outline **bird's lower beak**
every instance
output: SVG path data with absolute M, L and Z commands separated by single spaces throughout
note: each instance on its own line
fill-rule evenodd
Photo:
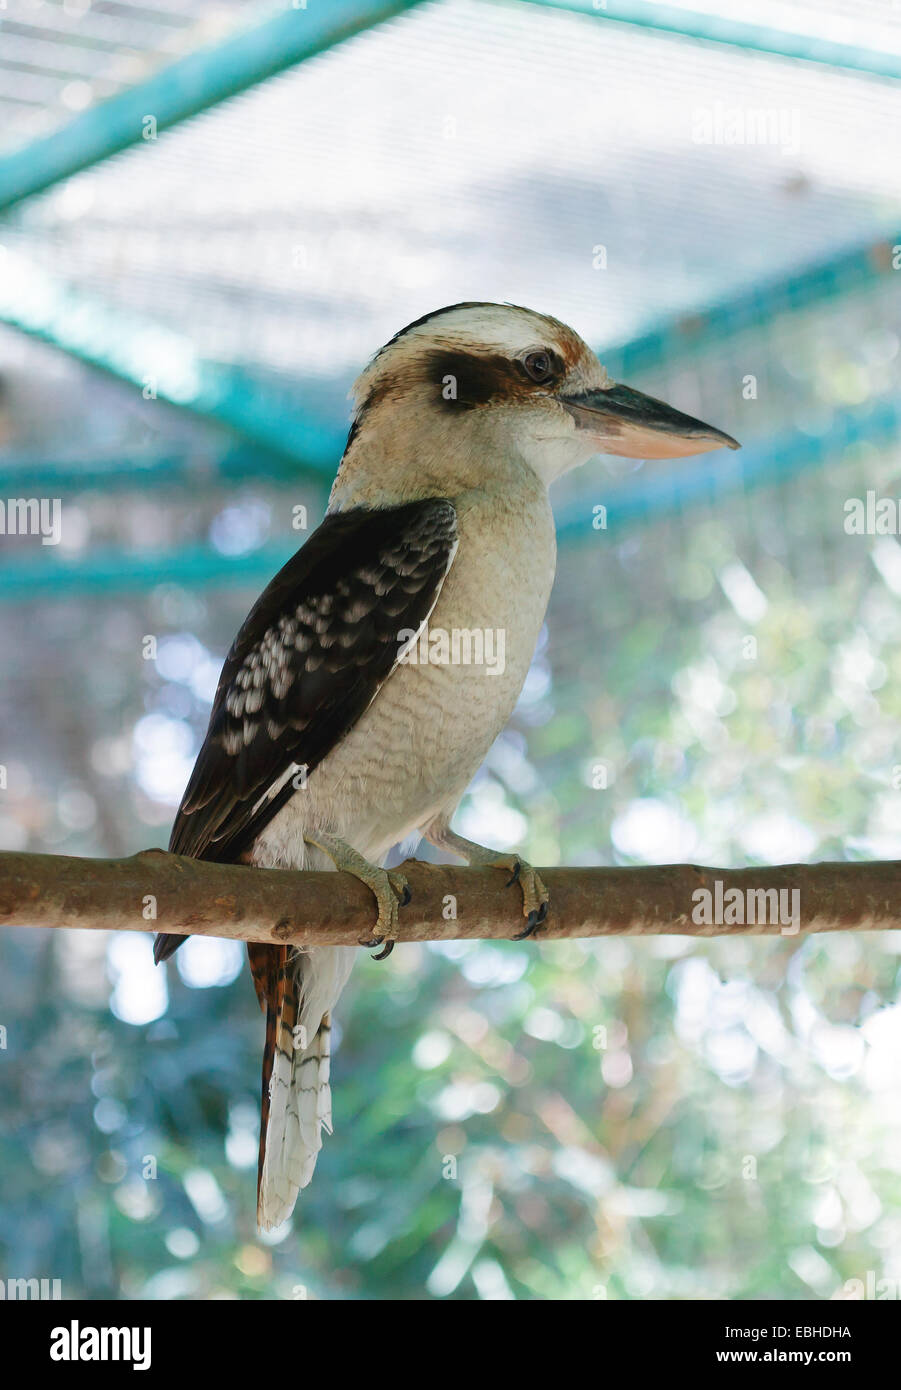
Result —
M 723 447 L 738 449 L 740 444 L 728 434 L 683 413 L 663 402 L 622 385 L 615 385 L 610 388 L 557 398 L 574 419 L 577 427 L 596 440 L 599 452 L 625 457 L 647 459 L 695 455 Z

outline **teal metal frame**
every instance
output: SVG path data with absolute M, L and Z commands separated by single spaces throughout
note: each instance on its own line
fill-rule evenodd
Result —
M 145 81 L 88 110 L 51 134 L 0 159 L 0 212 L 98 162 L 141 141 L 147 116 L 155 118 L 157 134 L 351 37 L 419 5 L 423 0 L 331 0 L 281 11 L 262 24 L 236 32 L 220 43 L 200 50 L 170 64 Z M 831 66 L 891 79 L 901 79 L 901 55 L 816 38 L 721 16 L 700 14 L 645 0 L 502 0 L 507 3 L 574 12 L 596 21 L 634 26 L 678 38 L 717 43 L 747 51 Z
M 198 50 L 156 72 L 151 78 L 87 110 L 62 128 L 0 159 L 0 212 L 143 139 L 145 118 L 154 117 L 157 134 L 375 25 L 412 9 L 420 0 L 317 0 L 309 5 L 280 9 L 268 22 L 235 32 L 216 45 Z
M 797 312 L 851 292 L 869 287 L 893 273 L 895 238 L 885 237 L 849 249 L 784 277 L 776 278 L 664 321 L 661 325 L 620 345 L 612 344 L 601 349 L 602 358 L 612 376 L 627 380 L 670 360 L 686 359 L 746 330 L 763 327 L 781 314 Z
M 778 486 L 805 472 L 844 458 L 865 447 L 889 447 L 901 438 L 901 395 L 873 400 L 859 407 L 836 410 L 828 427 L 818 434 L 806 434 L 791 428 L 742 448 L 741 452 L 721 451 L 683 461 L 675 471 L 649 463 L 622 483 L 611 483 L 608 488 L 594 486 L 590 503 L 569 505 L 557 514 L 558 537 L 569 544 L 598 540 L 599 535 L 619 536 L 627 525 L 650 523 L 668 515 L 714 503 L 736 492 Z M 607 508 L 607 532 L 594 530 L 592 507 L 598 500 Z
M 793 429 L 750 445 L 737 454 L 725 450 L 681 463 L 677 473 L 651 464 L 620 482 L 605 482 L 599 470 L 591 489 L 590 502 L 568 504 L 557 512 L 558 538 L 568 546 L 616 544 L 629 527 L 649 523 L 684 509 L 713 504 L 738 491 L 777 485 L 867 446 L 889 446 L 901 436 L 901 395 L 836 412 L 828 429 L 814 436 Z M 262 587 L 297 549 L 297 544 L 270 544 L 246 555 L 228 557 L 204 545 L 144 553 L 111 548 L 82 557 L 50 556 L 48 550 L 36 546 L 34 554 L 0 565 L 0 603 L 144 592 L 162 583 L 175 583 L 186 588 Z M 606 528 L 594 529 L 594 505 L 600 500 L 607 509 Z M 318 492 L 320 516 L 325 511 L 326 491 Z M 319 522 L 310 505 L 310 530 Z
M 83 296 L 41 271 L 0 278 L 0 320 L 138 388 L 155 354 L 160 358 L 160 373 L 154 384 L 160 399 L 226 426 L 263 451 L 254 457 L 250 476 L 260 479 L 304 475 L 332 478 L 343 449 L 348 421 L 328 418 L 290 382 L 283 392 L 253 381 L 243 374 L 197 358 L 181 336 Z M 893 271 L 893 241 L 887 238 L 850 250 L 833 259 L 674 318 L 650 332 L 621 344 L 600 345 L 599 354 L 614 378 L 640 383 L 643 374 L 665 362 L 702 353 L 733 334 L 769 323 L 780 314 L 807 308 L 843 293 L 873 286 Z M 156 475 L 152 467 L 125 465 L 115 483 L 116 487 L 170 485 L 178 474 L 190 483 L 190 471 L 171 460 Z M 17 495 L 22 486 L 19 470 L 0 467 L 0 495 Z M 105 468 L 90 470 L 104 486 Z M 71 465 L 66 471 L 73 486 L 79 485 Z M 90 472 L 81 485 L 92 486 Z M 47 466 L 43 472 L 52 486 Z
M 185 335 L 82 294 L 41 269 L 9 256 L 0 262 L 0 321 L 66 352 L 70 356 L 143 390 L 151 390 L 156 398 L 227 426 L 262 447 L 270 454 L 290 459 L 310 474 L 331 474 L 343 446 L 347 425 L 319 420 L 293 381 L 282 391 L 253 382 L 242 372 L 200 358 Z
M 324 418 L 289 385 L 282 392 L 198 357 L 188 339 L 92 300 L 40 271 L 0 281 L 0 319 L 139 388 L 156 349 L 159 398 L 225 425 L 258 450 L 249 468 L 241 445 L 215 460 L 216 478 L 281 480 L 301 472 L 314 482 L 332 476 L 343 446 L 346 423 Z M 328 0 L 328 5 L 282 10 L 264 23 L 173 63 L 140 85 L 82 114 L 57 132 L 0 160 L 0 212 L 142 139 L 144 117 L 153 114 L 160 132 L 380 22 L 411 10 L 423 0 Z M 678 476 L 650 471 L 606 490 L 610 530 L 742 487 L 763 485 L 834 456 L 861 441 L 887 441 L 901 434 L 901 402 L 882 401 L 864 410 L 837 413 L 829 432 L 814 439 L 795 432 L 745 449 L 741 455 L 698 459 L 680 468 Z M 614 375 L 629 379 L 676 356 L 702 351 L 728 336 L 847 290 L 873 283 L 892 268 L 891 240 L 884 238 L 781 280 L 682 315 L 625 344 L 602 347 L 602 356 Z M 194 585 L 255 584 L 273 573 L 289 553 L 276 545 L 240 558 L 223 556 L 206 546 L 160 554 L 125 554 L 112 550 L 80 560 L 43 553 L 0 566 L 0 598 L 11 600 L 145 588 L 165 580 Z M 631 25 L 686 39 L 724 44 L 772 56 L 820 63 L 886 78 L 901 78 L 901 58 L 719 16 L 707 16 L 640 0 L 490 0 L 575 12 L 597 21 Z M 28 494 L 108 487 L 191 486 L 198 474 L 186 459 L 169 455 L 112 469 L 95 461 L 86 471 L 68 463 L 8 464 L 0 473 L 0 495 L 19 496 L 28 477 Z M 582 507 L 570 506 L 559 519 L 561 538 L 571 541 L 598 537 Z
M 0 499 L 25 495 L 49 496 L 78 495 L 94 491 L 113 492 L 139 491 L 146 495 L 155 490 L 176 491 L 180 489 L 218 488 L 231 490 L 247 481 L 282 485 L 299 480 L 298 464 L 284 455 L 259 448 L 243 438 L 230 445 L 225 439 L 217 450 L 216 441 L 194 447 L 171 446 L 163 452 L 83 458 L 52 458 L 34 455 L 5 456 L 0 471 Z M 315 479 L 319 480 L 327 475 L 324 468 Z M 334 471 L 334 454 L 329 466 Z
M 821 64 L 890 79 L 901 79 L 901 55 L 842 43 L 735 19 L 729 16 L 695 12 L 647 0 L 514 0 L 514 3 L 528 3 L 540 8 L 563 10 L 581 14 L 599 23 L 609 22 L 634 26 L 689 40 L 709 42 L 776 57 Z

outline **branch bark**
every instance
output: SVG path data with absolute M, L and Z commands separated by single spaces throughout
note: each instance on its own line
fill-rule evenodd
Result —
M 108 860 L 0 852 L 0 925 L 173 932 L 296 946 L 356 944 L 372 934 L 375 902 L 367 888 L 349 875 L 311 871 L 263 870 L 245 866 L 207 863 L 150 849 L 124 859 Z M 626 935 L 794 935 L 799 932 L 901 929 L 901 864 L 893 862 L 829 863 L 732 870 L 676 865 L 633 868 L 576 868 L 540 870 L 550 894 L 549 917 L 537 935 L 540 940 Z M 499 870 L 441 866 L 408 860 L 402 867 L 410 882 L 412 901 L 400 911 L 398 942 L 511 937 L 523 926 L 520 891 Z M 707 890 L 710 921 L 697 917 L 705 903 L 696 890 Z M 754 892 L 770 893 L 768 900 L 752 898 Z

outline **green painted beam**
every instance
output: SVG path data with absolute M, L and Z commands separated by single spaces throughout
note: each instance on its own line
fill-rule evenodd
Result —
M 606 534 L 621 535 L 624 528 L 634 524 L 645 524 L 674 514 L 689 514 L 698 507 L 715 505 L 729 495 L 785 484 L 797 476 L 841 459 L 851 460 L 863 450 L 892 448 L 901 440 L 901 395 L 875 399 L 859 407 L 836 410 L 827 429 L 813 435 L 794 428 L 784 429 L 766 439 L 749 443 L 738 452 L 723 450 L 681 461 L 677 468 L 661 468 L 650 463 L 621 482 L 595 484 L 589 498 L 557 510 L 558 537 L 566 544 L 595 543 Z M 607 507 L 607 531 L 595 531 L 593 506 L 600 502 Z M 838 512 L 835 525 L 840 525 L 844 517 Z
M 239 439 L 232 447 L 170 448 L 164 452 L 117 455 L 99 458 L 87 457 L 50 458 L 36 455 L 0 456 L 0 498 L 24 496 L 72 496 L 87 492 L 109 492 L 139 491 L 146 496 L 156 491 L 212 489 L 233 491 L 240 484 L 261 481 L 282 485 L 297 482 L 299 473 L 297 463 L 284 456 Z
M 319 420 L 312 401 L 306 400 L 295 382 L 287 380 L 283 391 L 261 387 L 241 372 L 200 358 L 189 336 L 85 295 L 12 252 L 0 256 L 0 320 L 144 391 L 152 391 L 154 398 L 223 424 L 274 453 L 294 461 L 304 472 L 332 475 L 346 436 L 346 422 Z
M 75 598 L 107 596 L 114 599 L 124 594 L 145 593 L 163 584 L 177 584 L 188 589 L 232 588 L 246 586 L 263 588 L 305 538 L 302 534 L 290 542 L 269 545 L 245 555 L 226 556 L 203 544 L 143 553 L 110 547 L 93 551 L 87 556 L 46 559 L 50 548 L 35 547 L 35 552 L 21 559 L 0 564 L 0 602 L 23 603 L 38 600 L 66 601 Z
M 262 387 L 239 372 L 200 359 L 186 336 L 78 293 L 12 253 L 0 258 L 0 320 L 140 389 L 151 378 L 159 399 L 225 425 L 264 451 L 254 462 L 254 477 L 314 476 L 332 478 L 343 450 L 348 420 L 323 415 L 314 396 L 292 381 L 281 391 Z M 700 354 L 740 332 L 770 323 L 779 315 L 808 308 L 843 293 L 872 288 L 892 272 L 892 238 L 883 238 L 798 272 L 677 315 L 651 331 L 623 343 L 602 344 L 598 351 L 613 377 L 638 384 L 643 373 L 665 363 Z M 176 483 L 176 473 L 190 481 L 185 466 L 174 461 L 156 476 L 141 469 L 130 482 L 124 469 L 120 485 Z M 0 462 L 0 496 L 17 483 L 12 469 Z
M 224 42 L 194 52 L 161 69 L 147 80 L 82 113 L 60 129 L 0 159 L 0 211 L 142 140 L 147 116 L 154 116 L 157 134 L 389 18 L 405 13 L 423 0 L 329 0 L 326 4 L 280 10 L 263 24 L 231 34 Z M 636 0 L 532 0 L 514 0 L 518 4 L 568 10 L 601 22 L 622 23 L 680 37 L 715 42 L 771 55 L 820 63 L 889 78 L 901 78 L 901 56 L 796 34 L 722 16 L 708 15 Z
M 828 430 L 813 436 L 792 428 L 746 446 L 739 454 L 723 450 L 684 462 L 676 469 L 662 469 L 651 464 L 618 483 L 606 480 L 588 467 L 589 488 L 584 501 L 572 501 L 557 510 L 557 532 L 563 547 L 580 544 L 596 546 L 618 541 L 627 529 L 701 506 L 713 505 L 738 492 L 783 484 L 805 472 L 871 447 L 891 447 L 901 436 L 901 396 L 876 400 L 862 407 L 836 411 Z M 192 589 L 262 588 L 304 540 L 299 535 L 240 556 L 224 556 L 209 546 L 197 545 L 145 553 L 108 548 L 75 557 L 38 545 L 18 559 L 0 563 L 0 602 L 65 601 L 86 596 L 114 598 L 124 593 L 143 593 L 164 582 Z M 594 528 L 594 508 L 599 500 L 607 507 L 607 526 L 601 531 Z M 324 489 L 317 509 L 310 508 L 309 524 L 312 531 L 326 507 Z
M 736 19 L 728 15 L 707 14 L 641 0 L 513 0 L 518 4 L 527 3 L 537 8 L 562 10 L 582 14 L 598 23 L 620 23 L 686 39 L 715 43 L 772 56 L 821 64 L 890 79 L 901 79 L 901 55 Z
M 700 305 L 668 319 L 646 333 L 619 344 L 612 343 L 599 349 L 609 373 L 624 380 L 667 362 L 697 356 L 744 331 L 765 326 L 779 316 L 811 308 L 845 294 L 874 287 L 880 281 L 893 274 L 893 248 L 898 238 L 883 237 L 851 248 L 787 275 L 779 276 L 706 305 Z
M 265 23 L 236 32 L 222 42 L 190 54 L 159 70 L 147 80 L 88 110 L 58 130 L 0 159 L 0 207 L 1 211 L 142 140 L 147 116 L 155 118 L 157 134 L 383 21 L 411 9 L 422 0 L 312 0 L 308 7 L 282 7 Z

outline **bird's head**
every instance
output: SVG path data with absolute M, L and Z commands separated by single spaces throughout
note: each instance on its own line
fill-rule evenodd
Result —
M 488 303 L 461 303 L 432 313 L 400 330 L 376 355 L 354 385 L 355 415 L 342 472 L 356 474 L 355 462 L 366 460 L 367 472 L 383 462 L 394 470 L 394 490 L 404 497 L 428 491 L 451 495 L 466 488 L 502 483 L 504 466 L 529 466 L 546 484 L 598 453 L 645 459 L 685 456 L 738 445 L 730 436 L 654 398 L 611 380 L 593 352 L 573 330 L 559 320 L 517 306 Z

